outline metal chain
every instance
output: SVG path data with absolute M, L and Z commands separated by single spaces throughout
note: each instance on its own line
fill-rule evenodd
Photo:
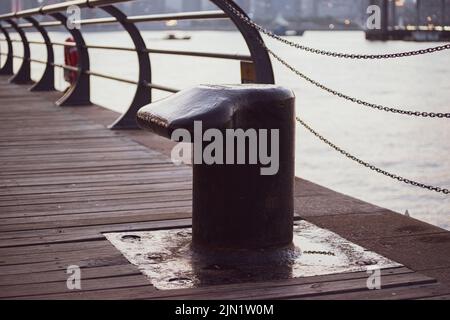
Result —
M 432 53 L 450 49 L 450 44 L 443 45 L 419 50 L 402 52 L 398 53 L 381 54 L 375 55 L 371 54 L 353 54 L 334 52 L 312 48 L 295 42 L 290 41 L 277 35 L 263 27 L 257 24 L 247 16 L 238 10 L 230 4 L 225 0 L 225 4 L 240 18 L 246 23 L 254 28 L 270 37 L 275 39 L 283 43 L 301 50 L 312 53 L 321 55 L 339 58 L 358 59 L 388 59 L 406 57 Z
M 319 88 L 339 97 L 345 99 L 354 103 L 379 110 L 389 112 L 405 115 L 422 117 L 437 118 L 445 118 L 450 119 L 450 113 L 440 113 L 430 112 L 416 111 L 397 109 L 399 108 L 388 107 L 364 101 L 347 95 L 327 87 L 320 83 L 312 79 L 295 68 L 280 57 L 271 50 L 261 42 L 261 44 L 268 52 L 272 56 L 286 67 L 299 76 Z
M 450 190 L 444 188 L 432 186 L 411 180 L 379 168 L 356 157 L 339 147 L 333 143 L 317 132 L 313 129 L 299 117 L 297 115 L 296 119 L 302 126 L 318 138 L 329 146 L 348 158 L 372 170 L 399 181 L 411 185 L 437 192 L 442 193 L 446 195 L 450 194 Z
M 268 30 L 258 25 L 245 15 L 232 6 L 225 0 L 225 4 L 239 17 L 246 23 L 263 33 L 286 44 L 305 51 L 317 54 L 341 58 L 362 59 L 372 59 L 395 58 L 425 54 L 450 49 L 450 44 L 414 51 L 390 54 L 374 55 L 353 54 L 339 53 L 326 51 L 312 48 L 289 41 L 274 34 Z M 266 47 L 264 43 L 261 41 L 262 46 L 276 59 L 295 73 L 307 81 L 326 91 L 345 99 L 362 105 L 380 110 L 402 114 L 426 117 L 450 118 L 450 113 L 433 113 L 414 111 L 410 111 L 393 108 L 384 107 L 380 105 L 369 103 L 346 95 L 329 88 L 310 78 L 293 67 Z M 446 195 L 450 194 L 450 190 L 425 184 L 399 176 L 377 167 L 354 156 L 336 145 L 317 132 L 313 129 L 299 117 L 297 115 L 296 119 L 302 126 L 318 138 L 332 148 L 348 158 L 372 170 L 391 178 L 410 185 L 442 193 Z

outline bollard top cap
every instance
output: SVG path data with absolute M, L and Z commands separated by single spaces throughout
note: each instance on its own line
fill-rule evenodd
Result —
M 194 121 L 202 121 L 202 125 L 205 130 L 211 128 L 223 129 L 234 127 L 234 123 L 239 116 L 250 113 L 254 115 L 266 112 L 275 113 L 294 104 L 295 95 L 291 90 L 277 85 L 263 84 L 240 84 L 238 85 L 202 85 L 183 90 L 177 93 L 143 107 L 137 112 L 137 121 L 140 127 L 165 137 L 170 138 L 174 130 L 181 128 L 193 133 Z

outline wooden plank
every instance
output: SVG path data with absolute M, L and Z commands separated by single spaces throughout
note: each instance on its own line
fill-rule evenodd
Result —
M 36 252 L 44 254 L 45 253 L 54 253 L 56 257 L 60 252 L 64 252 L 76 250 L 86 249 L 105 246 L 105 239 L 100 240 L 80 242 L 64 243 L 59 243 L 40 245 L 26 246 L 18 247 L 0 248 L 0 257 L 16 256 L 17 255 L 24 256 L 30 254 L 36 253 Z
M 224 292 L 233 288 L 237 292 L 250 288 L 264 292 L 268 288 L 284 288 L 288 291 L 290 286 L 297 286 L 301 284 L 306 287 L 311 287 L 315 288 L 327 286 L 333 286 L 333 282 L 338 281 L 344 282 L 352 279 L 363 283 L 367 277 L 366 272 L 356 273 L 337 274 L 331 275 L 301 278 L 283 281 L 273 281 L 261 283 L 247 283 L 224 286 L 215 286 L 191 289 L 169 290 L 164 290 L 153 292 L 144 289 L 134 288 L 131 290 L 115 289 L 101 290 L 86 292 L 73 292 L 62 294 L 50 295 L 35 297 L 41 299 L 139 299 L 156 299 L 163 298 L 180 300 L 185 298 L 192 299 L 205 299 L 192 293 L 204 294 L 208 299 L 220 299 Z M 384 275 L 391 274 L 393 278 L 398 274 L 413 274 L 413 272 L 405 268 L 395 268 L 383 270 Z M 192 295 L 185 295 L 188 291 Z M 235 298 L 231 295 L 233 300 Z
M 443 295 L 434 296 L 430 297 L 428 296 L 418 299 L 421 300 L 450 300 L 450 294 L 447 294 Z
M 108 186 L 104 188 L 88 188 L 84 187 L 60 192 L 62 190 L 52 190 L 45 193 L 46 197 L 42 197 L 42 192 L 28 193 L 24 194 L 0 195 L 0 207 L 7 206 L 16 206 L 40 204 L 78 202 L 82 198 L 88 201 L 98 201 L 112 199 L 117 199 L 123 197 L 137 197 L 150 195 L 157 197 L 159 192 L 179 192 L 191 190 L 191 181 L 182 181 L 180 182 L 173 182 L 154 184 L 127 185 L 126 187 Z
M 87 291 L 84 290 L 80 291 L 78 290 L 66 293 L 56 294 L 41 295 L 29 296 L 24 296 L 19 299 L 21 299 L 56 300 L 91 300 L 95 299 L 106 300 L 131 300 L 144 299 L 148 296 L 152 296 L 155 292 L 153 287 L 148 285 L 144 285 L 142 286 L 136 286 L 131 288 L 122 288 L 106 289 Z
M 4 285 L 0 291 L 0 298 L 4 299 L 7 298 L 20 298 L 26 296 L 30 297 L 30 296 L 46 294 L 64 293 L 71 292 L 71 290 L 67 288 L 66 280 L 63 281 L 46 283 L 45 285 L 38 283 L 5 286 Z M 89 291 L 108 288 L 129 288 L 129 290 L 136 286 L 141 286 L 149 281 L 142 275 L 133 275 L 129 276 L 119 276 L 106 278 L 84 279 L 81 281 L 83 291 Z
M 61 261 L 68 260 L 80 259 L 80 262 L 84 258 L 98 257 L 101 255 L 115 255 L 119 253 L 114 246 L 106 240 L 101 241 L 102 246 L 95 246 L 90 248 L 80 247 L 80 248 L 68 251 L 60 251 L 56 257 L 54 252 L 39 252 L 29 253 L 26 255 L 14 255 L 10 256 L 2 257 L 0 263 L 0 267 L 11 266 L 17 265 L 20 270 L 20 264 L 33 264 L 51 262 L 59 263 L 60 265 Z
M 190 172 L 185 168 L 174 168 L 174 170 L 158 168 L 160 170 L 152 171 L 134 172 L 120 173 L 122 172 L 107 174 L 97 174 L 68 176 L 58 176 L 48 177 L 46 174 L 45 177 L 30 177 L 32 178 L 24 177 L 9 177 L 3 180 L 0 186 L 5 188 L 12 187 L 37 186 L 46 185 L 44 186 L 73 184 L 94 183 L 107 183 L 119 181 L 136 181 L 145 180 L 150 181 L 162 178 L 177 177 L 185 177 L 187 172 Z
M 69 174 L 72 176 L 81 176 L 93 174 L 127 173 L 140 172 L 147 172 L 152 171 L 163 170 L 171 166 L 173 164 L 166 162 L 168 163 L 163 163 L 147 165 L 124 166 L 120 166 L 104 167 L 100 169 L 96 168 L 85 168 L 81 169 L 73 168 L 68 168 L 60 170 L 41 170 L 23 171 L 17 170 L 15 171 L 11 170 L 7 172 L 4 171 L 0 173 L 0 177 L 5 179 L 10 178 L 33 177 L 45 174 L 49 177 L 54 176 L 68 176 Z
M 306 285 L 310 284 L 315 286 L 318 284 L 339 281 L 359 280 L 365 282 L 367 278 L 367 274 L 364 270 L 360 272 L 338 273 L 325 275 L 295 278 L 291 279 L 266 281 L 262 282 L 243 283 L 219 285 L 195 288 L 172 290 L 165 290 L 160 293 L 158 297 L 161 298 L 174 298 L 178 296 L 182 297 L 198 295 L 205 296 L 210 295 L 235 292 L 239 292 L 243 290 L 263 291 L 269 288 L 286 287 L 300 285 Z M 404 274 L 413 274 L 413 271 L 405 267 L 398 267 L 394 268 L 380 269 L 382 276 L 394 276 Z
M 145 151 L 145 147 L 133 146 L 116 145 L 110 146 L 109 144 L 106 146 L 73 146 L 64 148 L 60 147 L 49 146 L 44 150 L 40 147 L 14 148 L 0 148 L 0 158 L 15 158 L 24 156 L 28 156 L 45 155 L 48 157 L 55 155 L 62 154 L 88 154 L 94 152 L 98 153 L 119 152 L 125 152 L 137 150 L 141 151 Z
M 60 216 L 73 215 L 77 215 L 79 219 L 83 219 L 84 214 L 93 214 L 94 217 L 99 217 L 98 213 L 103 213 L 108 214 L 114 217 L 114 213 L 119 212 L 119 216 L 123 216 L 125 212 L 131 213 L 132 212 L 141 212 L 145 211 L 150 212 L 158 212 L 154 209 L 167 209 L 169 212 L 174 209 L 181 207 L 191 207 L 192 201 L 186 196 L 186 200 L 180 199 L 181 200 L 170 199 L 163 201 L 153 201 L 141 203 L 134 203 L 132 200 L 129 204 L 124 204 L 101 207 L 88 207 L 84 208 L 80 206 L 78 208 L 70 209 L 62 209 L 51 212 L 47 211 L 41 211 L 37 210 L 28 212 L 28 211 L 16 213 L 2 213 L 1 215 L 2 219 L 0 221 L 5 222 L 5 226 L 11 224 L 7 218 L 13 218 L 17 219 L 21 217 L 42 217 L 52 215 Z M 11 235 L 5 235 L 0 234 L 0 239 L 9 238 Z M 2 228 L 1 231 L 7 231 L 6 229 Z M 89 215 L 85 217 L 93 217 Z M 151 213 L 147 214 L 151 216 Z
M 346 294 L 350 292 L 367 290 L 366 278 L 361 279 L 353 279 L 341 281 L 322 282 L 318 283 L 282 286 L 274 287 L 267 287 L 255 289 L 247 289 L 244 284 L 241 289 L 229 291 L 227 290 L 218 290 L 214 293 L 202 294 L 198 294 L 194 291 L 187 295 L 179 295 L 167 296 L 155 295 L 149 298 L 161 299 L 166 298 L 181 300 L 189 299 L 202 300 L 216 299 L 225 300 L 229 299 L 248 300 L 271 299 L 280 299 L 308 297 L 330 294 Z M 434 279 L 414 273 L 387 275 L 383 277 L 383 288 L 435 283 Z
M 128 264 L 128 261 L 119 252 L 102 252 L 90 257 L 81 255 L 70 257 L 70 258 L 53 261 L 44 261 L 36 263 L 0 266 L 0 274 L 4 276 L 22 274 L 27 274 L 37 272 L 42 272 L 60 270 L 67 270 L 67 267 L 71 265 L 76 265 L 80 267 L 87 267 L 108 266 Z
M 122 159 L 108 160 L 108 162 L 101 162 L 102 159 L 85 161 L 79 162 L 74 162 L 70 163 L 70 167 L 75 168 L 91 168 L 96 167 L 96 168 L 116 166 L 129 166 L 147 164 L 152 164 L 169 163 L 168 159 L 163 157 L 159 158 L 151 157 L 146 158 L 134 159 Z M 20 170 L 21 168 L 24 170 L 32 170 L 39 169 L 37 170 L 48 169 L 59 169 L 59 170 L 69 167 L 68 162 L 60 162 L 56 163 L 45 163 L 23 164 L 18 165 L 16 164 L 2 165 L 2 170 Z
M 83 227 L 54 229 L 39 230 L 35 232 L 23 231 L 18 234 L 22 236 L 15 239 L 14 235 L 9 239 L 2 239 L 0 242 L 0 248 L 26 246 L 44 244 L 63 243 L 79 241 L 83 241 L 104 240 L 102 233 L 111 232 L 125 232 L 130 231 L 153 230 L 168 228 L 185 227 L 191 227 L 191 219 L 175 219 L 173 220 L 161 220 L 145 222 L 130 222 L 119 224 Z
M 0 275 L 0 286 L 7 286 L 25 284 L 40 284 L 44 285 L 48 282 L 55 282 L 66 281 L 68 276 L 65 270 L 58 270 L 54 271 L 48 271 L 7 275 Z M 142 273 L 133 266 L 129 264 L 124 264 L 122 265 L 115 265 L 95 267 L 81 268 L 80 267 L 82 279 L 91 279 L 106 278 L 118 276 L 124 276 L 139 275 Z
M 60 194 L 71 194 L 74 192 L 99 192 L 116 191 L 120 190 L 122 192 L 144 189 L 148 190 L 152 190 L 152 188 L 166 188 L 175 185 L 186 186 L 187 183 L 191 184 L 191 180 L 188 176 L 184 178 L 176 179 L 169 181 L 162 179 L 164 181 L 158 181 L 142 183 L 136 183 L 136 181 L 129 181 L 119 182 L 115 184 L 107 185 L 94 185 L 90 184 L 61 186 L 44 186 L 36 187 L 12 188 L 1 190 L 1 198 L 6 199 L 17 196 L 40 195 L 39 196 L 57 193 Z
M 192 191 L 188 185 L 184 186 L 177 186 L 173 189 L 166 189 L 162 187 L 161 190 L 151 192 L 144 189 L 142 190 L 130 190 L 126 189 L 122 190 L 116 190 L 108 192 L 74 192 L 67 194 L 63 194 L 63 195 L 56 193 L 49 199 L 34 195 L 28 195 L 9 200 L 5 200 L 5 198 L 0 197 L 0 207 L 13 207 L 17 206 L 20 208 L 27 206 L 49 204 L 65 204 L 73 202 L 79 202 L 81 197 L 87 202 L 114 200 L 125 199 L 158 198 L 160 192 L 164 195 L 172 194 L 175 198 L 178 196 L 192 195 Z
M 450 293 L 450 288 L 439 284 L 428 284 L 426 285 L 413 285 L 390 288 L 383 288 L 380 290 L 366 290 L 355 292 L 349 292 L 344 294 L 340 293 L 336 294 L 307 297 L 301 297 L 297 299 L 330 300 L 401 300 L 422 299 L 426 297 L 430 299 L 434 299 L 440 297 L 446 297 L 441 295 L 445 293 Z
M 94 226 L 99 227 L 109 225 L 120 224 L 130 222 L 136 223 L 141 222 L 146 222 L 158 220 L 165 220 L 185 218 L 191 217 L 191 206 L 189 205 L 177 207 L 167 207 L 163 204 L 163 208 L 157 209 L 149 209 L 141 210 L 141 215 L 135 211 L 122 211 L 110 213 L 108 212 L 102 216 L 97 213 L 87 214 L 87 216 L 75 217 L 71 216 L 68 219 L 60 220 L 53 219 L 49 217 L 48 221 L 42 222 L 26 223 L 5 225 L 0 227 L 0 231 L 5 232 L 36 230 L 43 230 L 57 228 L 70 228 L 84 226 Z
M 356 272 L 357 273 L 352 273 L 340 274 L 293 279 L 292 281 L 288 280 L 284 281 L 273 281 L 265 283 L 245 284 L 239 284 L 223 286 L 216 286 L 191 289 L 171 290 L 149 291 L 147 287 L 142 288 L 133 288 L 133 290 L 119 289 L 105 289 L 87 292 L 83 291 L 72 292 L 61 294 L 41 296 L 37 298 L 50 299 L 117 299 L 118 297 L 121 299 L 151 299 L 157 297 L 167 297 L 183 295 L 186 292 L 192 292 L 207 293 L 213 296 L 219 290 L 224 290 L 224 288 L 239 290 L 248 286 L 264 289 L 265 287 L 282 286 L 289 284 L 294 284 L 321 283 L 329 281 L 334 281 L 340 279 L 346 280 L 351 279 L 360 279 L 368 274 Z M 383 274 L 392 274 L 411 273 L 412 271 L 405 268 L 395 268 L 383 270 Z

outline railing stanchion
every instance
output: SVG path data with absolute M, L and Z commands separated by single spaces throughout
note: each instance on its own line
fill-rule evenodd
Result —
M 9 80 L 10 83 L 21 84 L 28 84 L 32 82 L 30 72 L 31 72 L 30 63 L 30 50 L 28 41 L 24 31 L 17 24 L 17 23 L 10 19 L 6 20 L 19 35 L 21 39 L 23 46 L 23 56 L 22 63 L 17 73 L 12 77 Z
M 30 67 L 30 62 L 46 64 L 43 76 L 30 90 L 37 91 L 54 90 L 54 67 L 59 67 L 77 73 L 76 79 L 72 81 L 71 86 L 55 104 L 62 106 L 90 105 L 90 77 L 94 76 L 131 84 L 137 86 L 133 99 L 127 110 L 109 127 L 113 129 L 138 129 L 135 118 L 138 110 L 143 106 L 151 103 L 153 90 L 160 90 L 174 93 L 179 90 L 170 87 L 152 83 L 152 75 L 150 54 L 170 54 L 188 56 L 240 60 L 244 63 L 251 63 L 252 71 L 244 81 L 251 83 L 274 84 L 274 76 L 270 58 L 263 44 L 263 40 L 258 30 L 246 23 L 240 15 L 247 15 L 233 0 L 208 0 L 222 10 L 196 11 L 191 12 L 128 16 L 114 5 L 128 0 L 77 0 L 54 4 L 44 5 L 37 8 L 18 11 L 0 15 L 0 21 L 9 21 L 21 35 L 25 50 L 23 61 L 19 74 L 15 75 L 13 79 L 27 78 L 23 74 L 27 73 L 29 79 Z M 145 42 L 136 24 L 143 22 L 159 22 L 173 20 L 204 20 L 207 19 L 230 19 L 240 32 L 251 54 L 243 55 L 190 51 L 147 49 Z M 85 42 L 81 30 L 67 25 L 68 17 L 62 12 L 75 3 L 81 8 L 93 9 L 100 8 L 112 17 L 88 19 L 80 19 L 76 21 L 81 25 L 89 25 L 111 23 L 118 23 L 129 35 L 134 44 L 134 48 L 113 47 L 102 45 L 96 45 L 88 46 Z M 139 66 L 139 76 L 137 80 L 126 79 L 90 70 L 89 48 L 120 50 L 136 52 Z M 76 47 L 78 54 L 78 63 L 76 67 L 62 64 L 55 64 L 53 46 L 55 45 Z M 68 44 L 64 42 L 51 42 L 48 36 L 46 27 L 64 26 L 74 39 L 75 44 Z M 47 46 L 47 62 L 30 58 L 29 44 L 42 44 Z M 35 28 L 43 35 L 44 41 L 27 41 L 24 33 L 20 29 Z M 2 70 L 13 72 L 12 61 L 14 57 L 23 58 L 12 54 L 11 42 L 18 41 L 10 39 L 8 43 L 11 48 L 8 58 L 10 62 Z M 37 22 L 34 17 L 38 15 L 47 15 L 57 20 L 50 22 Z M 27 23 L 16 24 L 10 20 L 26 19 Z M 13 27 L 9 26 L 4 29 Z
M 126 112 L 109 127 L 112 129 L 133 129 L 138 128 L 136 121 L 136 116 L 137 112 L 141 107 L 150 103 L 152 99 L 151 92 L 152 89 L 147 86 L 147 84 L 151 83 L 151 65 L 145 42 L 142 37 L 138 28 L 134 24 L 127 21 L 127 16 L 117 8 L 113 6 L 104 6 L 100 8 L 115 18 L 127 32 L 131 38 L 135 47 L 138 58 L 139 72 L 139 77 L 137 87 L 134 98 Z
M 0 74 L 5 75 L 12 75 L 13 73 L 13 48 L 11 40 L 8 31 L 0 25 L 0 30 L 4 35 L 7 43 L 8 51 L 4 65 L 0 69 Z
M 90 99 L 90 75 L 86 73 L 90 68 L 90 63 L 88 51 L 82 33 L 78 29 L 67 27 L 67 17 L 60 13 L 52 13 L 51 16 L 62 24 L 72 36 L 75 42 L 79 57 L 78 67 L 79 69 L 76 81 L 66 93 L 66 94 L 55 103 L 60 106 L 66 106 L 89 105 L 91 104 Z
M 51 91 L 55 90 L 54 81 L 54 53 L 52 44 L 47 32 L 34 18 L 30 17 L 25 17 L 24 19 L 30 22 L 36 30 L 40 33 L 44 40 L 47 52 L 47 63 L 43 74 L 40 80 L 35 83 L 30 89 L 30 91 Z
M 241 8 L 232 1 L 217 0 L 209 0 L 226 13 L 236 26 L 241 33 L 248 47 L 254 63 L 256 76 L 255 83 L 269 84 L 273 84 L 275 83 L 273 71 L 269 55 L 265 48 L 261 44 L 263 40 L 259 32 L 254 28 L 248 25 L 229 8 L 229 5 L 245 15 L 247 14 Z

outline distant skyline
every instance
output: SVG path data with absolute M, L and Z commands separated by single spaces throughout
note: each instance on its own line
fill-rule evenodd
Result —
M 371 3 L 381 4 L 381 0 L 252 0 L 236 0 L 237 4 L 241 6 L 250 16 L 258 22 L 273 28 L 281 24 L 294 29 L 309 29 L 333 27 L 340 29 L 360 29 L 364 27 L 367 16 L 366 12 L 367 6 Z M 423 24 L 450 24 L 450 0 L 389 0 L 390 11 L 389 16 L 390 24 L 394 25 Z M 188 11 L 213 10 L 218 8 L 208 0 L 137 0 L 118 5 L 129 15 L 136 15 L 160 13 Z M 21 10 L 48 4 L 63 2 L 63 0 L 2 0 L 0 4 L 0 12 L 8 12 L 12 10 Z M 101 15 L 101 10 L 89 11 L 89 18 Z M 184 22 L 182 26 L 189 28 L 191 22 Z M 203 22 L 202 25 L 213 25 L 213 22 Z M 417 7 L 420 7 L 420 15 L 417 14 Z

